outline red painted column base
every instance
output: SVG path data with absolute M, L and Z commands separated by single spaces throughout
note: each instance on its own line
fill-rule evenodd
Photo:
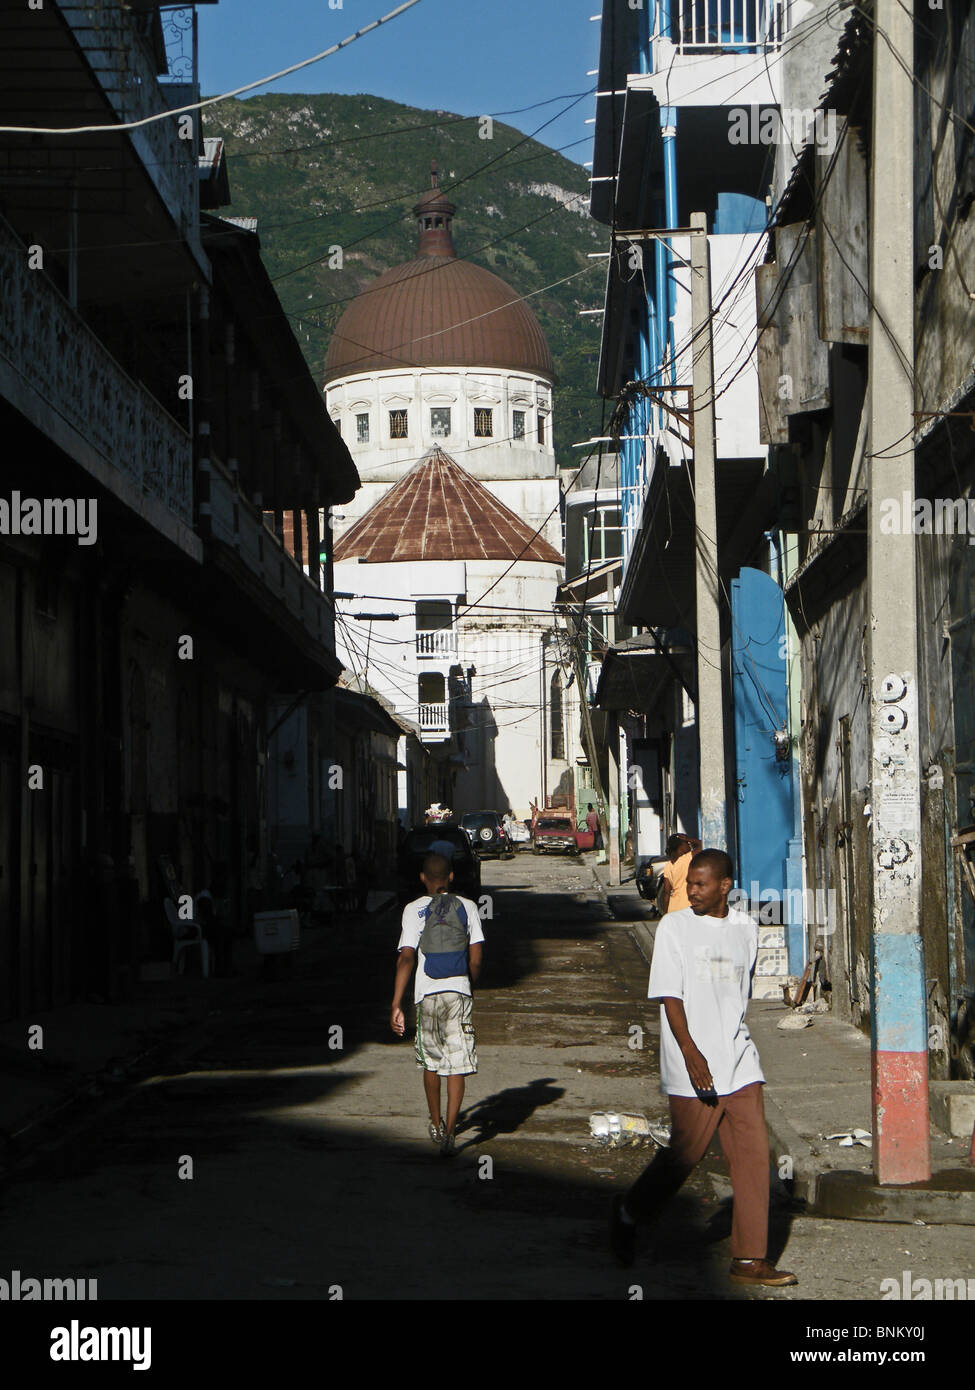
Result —
M 878 1051 L 873 1053 L 872 1086 L 874 1124 L 873 1135 L 874 1169 L 877 1182 L 882 1185 L 896 1185 L 927 1181 L 931 1176 L 930 1153 L 930 1126 L 928 1088 L 928 1058 L 926 1053 Z

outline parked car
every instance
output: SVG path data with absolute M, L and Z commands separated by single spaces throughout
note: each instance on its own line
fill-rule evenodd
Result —
M 502 818 L 502 823 L 515 850 L 519 846 L 531 846 L 531 834 L 527 821 L 516 819 L 512 816 L 506 816 Z
M 567 852 L 577 856 L 579 852 L 574 826 L 569 816 L 543 815 L 538 817 L 535 823 L 533 843 L 533 854 L 553 852 L 562 853 Z
M 472 846 L 478 856 L 512 857 L 513 853 L 512 844 L 500 814 L 495 811 L 477 811 L 465 814 L 461 819 L 460 824 L 469 837 Z
M 453 874 L 451 890 L 476 901 L 481 892 L 481 877 L 479 860 L 473 850 L 467 833 L 455 824 L 440 823 L 414 827 L 406 833 L 399 847 L 397 858 L 397 897 L 401 906 L 424 894 L 426 890 L 419 877 L 423 862 L 437 841 L 446 842 L 453 847 L 451 862 Z

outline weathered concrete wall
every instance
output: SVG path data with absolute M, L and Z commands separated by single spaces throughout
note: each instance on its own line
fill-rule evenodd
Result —
M 933 25 L 938 44 L 922 58 L 917 77 L 919 92 L 915 174 L 918 203 L 915 260 L 922 278 L 917 297 L 916 369 L 919 388 L 918 408 L 931 411 L 947 408 L 953 393 L 973 375 L 972 342 L 975 337 L 975 302 L 969 293 L 975 288 L 975 220 L 968 215 L 975 172 L 975 152 L 970 131 L 945 110 L 970 113 L 975 106 L 975 14 L 970 7 L 952 7 L 954 61 L 950 68 L 946 65 L 948 28 L 945 24 Z M 931 100 L 924 96 L 925 87 L 931 92 Z
M 806 823 L 807 888 L 822 894 L 825 922 L 808 926 L 810 949 L 818 936 L 824 936 L 832 975 L 834 1007 L 839 1015 L 861 1023 L 868 1015 L 868 1000 L 857 984 L 869 959 L 869 914 L 865 911 L 866 817 L 868 773 L 869 705 L 865 689 L 866 584 L 862 580 L 847 588 L 803 637 L 801 647 L 802 692 L 801 773 Z

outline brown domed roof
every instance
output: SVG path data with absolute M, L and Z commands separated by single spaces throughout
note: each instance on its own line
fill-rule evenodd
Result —
M 435 448 L 337 541 L 334 556 L 335 563 L 356 559 L 369 563 L 445 560 L 477 560 L 534 561 L 562 565 L 562 555 L 442 450 Z
M 489 271 L 456 257 L 451 237 L 453 206 L 439 188 L 434 166 L 430 188 L 413 208 L 419 224 L 418 257 L 384 273 L 350 303 L 332 335 L 325 363 L 325 384 L 338 378 L 363 373 L 414 367 L 491 367 L 521 371 L 555 381 L 552 358 L 541 328 L 532 310 L 504 281 Z

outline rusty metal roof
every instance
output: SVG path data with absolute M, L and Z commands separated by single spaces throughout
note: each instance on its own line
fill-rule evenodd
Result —
M 503 280 L 487 270 L 455 257 L 435 255 L 418 257 L 386 272 L 353 301 L 341 318 L 331 338 L 325 366 L 325 383 L 353 374 L 416 367 L 493 367 L 526 372 L 555 381 L 554 367 L 545 336 L 533 312 Z
M 413 211 L 418 220 L 418 252 L 415 258 L 387 271 L 353 300 L 340 320 L 331 339 L 325 365 L 325 383 L 355 374 L 415 367 L 490 367 L 523 371 L 555 381 L 552 358 L 541 326 L 529 306 L 493 272 L 456 257 L 452 240 L 452 221 L 455 207 L 439 187 L 434 166 L 431 189 L 422 194 Z M 436 214 L 441 226 L 427 229 Z
M 441 449 L 432 450 L 344 535 L 337 541 L 334 562 L 358 559 L 370 563 L 446 560 L 525 560 L 561 565 L 563 556 Z

